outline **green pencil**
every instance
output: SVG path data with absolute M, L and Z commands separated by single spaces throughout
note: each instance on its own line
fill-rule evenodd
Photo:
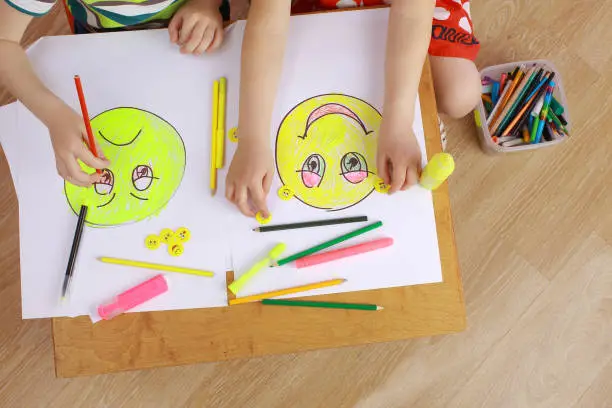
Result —
M 313 247 L 279 260 L 271 266 L 281 266 L 283 265 L 312 254 L 352 238 L 365 233 L 382 226 L 382 222 L 380 221 L 374 223 L 358 229 L 351 232 L 328 241 L 322 243 Z
M 288 306 L 305 307 L 326 308 L 341 309 L 364 310 L 373 311 L 382 310 L 383 307 L 372 304 L 344 303 L 333 302 L 313 301 L 294 300 L 284 299 L 264 299 L 260 302 L 264 305 L 273 305 Z

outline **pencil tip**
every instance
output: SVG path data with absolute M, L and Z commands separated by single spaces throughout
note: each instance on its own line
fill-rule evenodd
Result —
M 376 310 L 383 310 L 384 308 L 385 307 L 379 306 L 377 306 Z

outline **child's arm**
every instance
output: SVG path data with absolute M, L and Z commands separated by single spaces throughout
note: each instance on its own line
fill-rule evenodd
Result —
M 270 188 L 274 172 L 273 156 L 270 144 L 270 135 L 271 117 L 281 73 L 290 13 L 290 0 L 252 0 L 242 48 L 240 98 L 239 102 L 238 147 L 231 164 L 226 181 L 226 198 L 236 204 L 245 215 L 252 216 L 259 210 L 266 217 L 268 213 L 266 198 Z
M 415 104 L 422 69 L 430 41 L 435 0 L 395 0 L 392 5 L 390 12 L 386 53 L 384 115 L 381 127 L 377 157 L 379 174 L 386 183 L 391 185 L 390 193 L 405 189 L 417 182 L 421 159 L 420 149 L 413 132 L 412 127 Z
M 4 1 L 0 1 L 0 83 L 4 86 L 49 128 L 51 138 L 55 154 L 58 173 L 67 180 L 76 185 L 87 186 L 98 180 L 98 175 L 94 173 L 90 175 L 82 171 L 77 162 L 77 157 L 92 168 L 103 168 L 109 164 L 105 161 L 95 158 L 83 143 L 85 132 L 82 118 L 49 90 L 44 85 L 39 79 L 33 70 L 26 54 L 19 44 L 25 30 L 32 18 L 14 9 Z

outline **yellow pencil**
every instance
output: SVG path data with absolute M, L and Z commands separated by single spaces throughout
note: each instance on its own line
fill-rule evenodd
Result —
M 232 299 L 229 300 L 229 304 L 232 305 L 247 303 L 257 301 L 264 299 L 270 298 L 312 290 L 320 288 L 338 285 L 345 282 L 347 279 L 335 279 L 331 280 L 314 283 L 298 286 L 260 294 Z
M 213 85 L 212 108 L 212 123 L 211 142 L 210 165 L 210 184 L 211 194 L 214 196 L 216 192 L 217 172 L 216 159 L 216 151 L 217 127 L 219 95 L 219 82 L 215 80 Z
M 213 277 L 214 273 L 210 271 L 206 271 L 202 270 L 189 268 L 166 265 L 137 261 L 115 258 L 105 257 L 101 257 L 97 259 L 104 263 L 128 266 L 158 270 L 169 272 L 175 272 L 180 273 L 200 276 L 207 277 Z
M 226 78 L 223 77 L 219 79 L 218 106 L 216 140 L 216 168 L 219 169 L 223 168 L 224 162 L 224 153 L 226 109 Z

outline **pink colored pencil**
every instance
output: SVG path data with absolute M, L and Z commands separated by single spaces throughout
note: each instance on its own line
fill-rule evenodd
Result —
M 393 238 L 382 238 L 348 247 L 312 255 L 296 260 L 296 266 L 298 269 L 332 261 L 343 258 L 368 252 L 387 247 L 393 244 Z

